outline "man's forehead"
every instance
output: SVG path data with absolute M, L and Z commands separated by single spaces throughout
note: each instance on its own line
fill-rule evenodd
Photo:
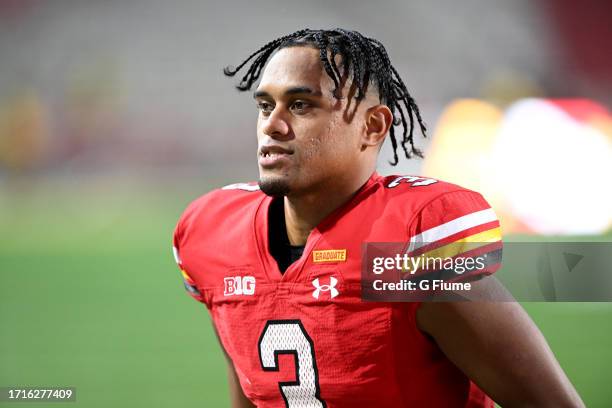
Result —
M 269 88 L 286 88 L 307 87 L 315 91 L 321 92 L 322 81 L 327 81 L 326 75 L 322 67 L 319 57 L 319 50 L 306 46 L 282 48 L 272 57 L 265 68 L 259 85 L 258 90 L 263 90 Z

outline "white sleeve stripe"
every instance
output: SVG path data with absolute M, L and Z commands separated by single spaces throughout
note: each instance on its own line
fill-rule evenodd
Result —
M 236 190 L 236 189 L 248 191 L 257 191 L 260 189 L 259 185 L 255 184 L 255 185 L 247 183 L 236 183 L 228 185 L 222 187 L 222 190 Z
M 173 248 L 173 254 L 176 262 L 179 266 L 181 264 L 181 260 L 179 255 L 178 250 L 174 245 Z
M 487 209 L 471 213 L 460 217 L 432 228 L 412 237 L 410 241 L 409 252 L 419 248 L 430 243 L 432 243 L 450 236 L 473 227 L 497 220 L 497 216 L 492 208 Z

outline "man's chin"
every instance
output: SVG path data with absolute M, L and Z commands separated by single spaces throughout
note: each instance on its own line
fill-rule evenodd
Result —
M 261 191 L 265 193 L 266 195 L 274 197 L 282 197 L 287 195 L 291 192 L 290 186 L 287 180 L 281 177 L 261 177 L 258 182 Z

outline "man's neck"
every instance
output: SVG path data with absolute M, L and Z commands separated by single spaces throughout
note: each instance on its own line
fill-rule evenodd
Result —
M 305 245 L 307 238 L 310 233 L 321 221 L 338 208 L 350 200 L 355 194 L 367 181 L 373 172 L 371 172 L 350 183 L 346 183 L 322 188 L 315 192 L 310 193 L 298 196 L 284 197 L 284 209 L 287 234 L 290 244 L 294 246 Z

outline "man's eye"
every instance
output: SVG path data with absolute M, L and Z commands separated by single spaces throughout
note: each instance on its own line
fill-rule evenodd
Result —
M 297 111 L 300 112 L 305 110 L 309 108 L 310 106 L 311 105 L 306 102 L 302 101 L 295 101 L 292 105 L 292 109 Z
M 257 108 L 262 112 L 268 114 L 272 112 L 273 108 L 272 104 L 271 104 L 267 102 L 258 102 L 257 104 Z

